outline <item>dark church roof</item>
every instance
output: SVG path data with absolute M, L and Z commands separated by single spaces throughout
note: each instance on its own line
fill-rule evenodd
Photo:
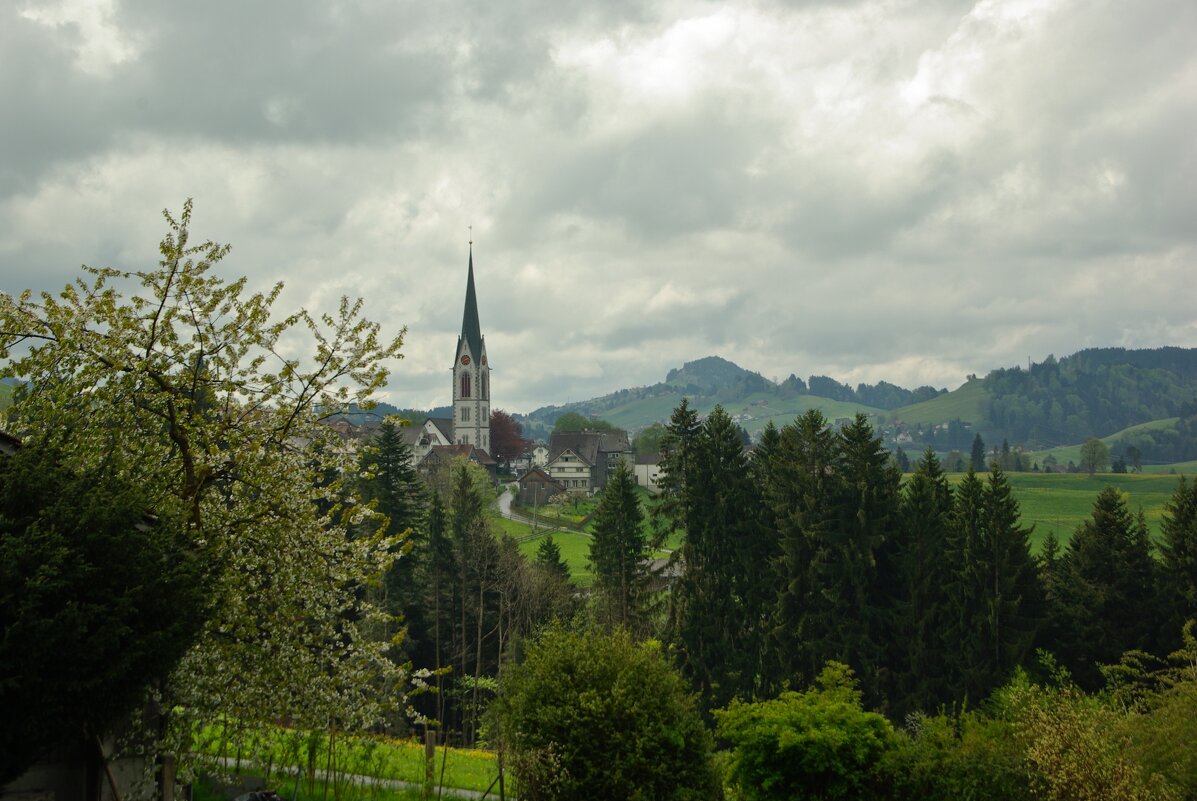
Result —
M 475 359 L 480 359 L 482 352 L 482 339 L 474 281 L 471 244 L 466 295 L 461 337 L 465 339 L 468 345 L 470 352 Z

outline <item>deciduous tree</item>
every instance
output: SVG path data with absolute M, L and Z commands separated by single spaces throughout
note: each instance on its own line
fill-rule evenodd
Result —
M 503 409 L 492 409 L 490 417 L 490 455 L 500 462 L 509 465 L 511 461 L 520 457 L 528 447 L 529 443 L 523 436 L 522 425 Z
M 248 293 L 245 278 L 228 283 L 214 273 L 228 246 L 190 242 L 191 202 L 177 219 L 169 213 L 158 268 L 132 272 L 94 268 L 60 293 L 0 295 L 0 357 L 14 356 L 2 374 L 29 380 L 31 389 L 17 407 L 17 426 L 33 447 L 51 447 L 66 467 L 82 474 L 102 467 L 141 487 L 149 507 L 181 523 L 187 544 L 220 569 L 215 581 L 213 614 L 174 675 L 172 709 L 209 716 L 228 715 L 249 724 L 286 715 L 300 723 L 337 719 L 347 726 L 377 721 L 384 702 L 398 694 L 377 688 L 398 678 L 384 654 L 387 644 L 364 642 L 358 631 L 374 615 L 360 590 L 367 577 L 380 574 L 394 558 L 392 539 L 377 531 L 349 537 L 348 529 L 367 513 L 344 478 L 354 470 L 320 417 L 366 401 L 387 379 L 386 361 L 399 356 L 401 337 L 382 340 L 380 326 L 361 318 L 361 303 L 344 299 L 334 314 L 273 313 L 282 284 L 264 293 Z
M 1109 448 L 1104 442 L 1095 438 L 1090 438 L 1082 444 L 1080 454 L 1080 468 L 1090 475 L 1103 471 L 1109 463 Z

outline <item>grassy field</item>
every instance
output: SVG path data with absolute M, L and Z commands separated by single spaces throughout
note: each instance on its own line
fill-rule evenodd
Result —
M 325 786 L 322 770 L 331 767 L 335 776 L 328 784 L 327 798 L 336 798 L 342 801 L 408 797 L 402 792 L 359 781 L 357 777 L 422 784 L 426 768 L 423 744 L 419 741 L 381 737 L 337 737 L 330 756 L 329 739 L 324 732 L 309 732 L 279 728 L 260 734 L 238 750 L 224 740 L 225 733 L 218 726 L 207 729 L 197 739 L 196 750 L 211 757 L 240 758 L 243 772 L 256 777 L 285 797 L 323 798 Z M 486 791 L 497 774 L 496 755 L 491 751 L 442 747 L 437 750 L 435 770 L 445 787 L 477 791 Z M 235 765 L 224 763 L 231 773 Z
M 1145 474 L 1097 474 L 1092 477 L 1084 474 L 1009 473 L 1008 477 L 1020 507 L 1023 525 L 1035 525 L 1031 536 L 1033 549 L 1037 552 L 1049 531 L 1054 531 L 1061 543 L 1067 542 L 1074 530 L 1090 515 L 1095 498 L 1102 488 L 1111 485 L 1118 487 L 1127 497 L 1129 507 L 1134 514 L 1142 508 L 1153 536 L 1159 538 L 1161 512 L 1177 486 L 1177 477 L 1173 475 Z M 952 480 L 957 483 L 964 474 L 951 474 Z
M 1143 511 L 1153 537 L 1159 538 L 1161 517 L 1164 507 L 1176 489 L 1178 474 L 1197 475 L 1197 461 L 1174 465 L 1149 467 L 1141 474 L 1096 474 L 1014 473 L 1007 474 L 1020 508 L 1023 525 L 1035 526 L 1030 539 L 1036 553 L 1049 532 L 1054 532 L 1061 543 L 1066 543 L 1076 528 L 1089 517 L 1095 497 L 1105 486 L 1114 485 L 1125 494 L 1132 513 Z M 590 538 L 584 533 L 554 532 L 554 537 L 578 587 L 590 587 L 594 581 L 589 562 Z M 492 519 L 496 528 L 520 540 L 519 549 L 530 558 L 534 558 L 538 547 L 545 535 L 543 531 L 534 538 L 531 526 L 500 518 Z M 664 546 L 671 550 L 680 547 L 680 537 L 676 536 Z M 964 474 L 950 474 L 953 483 L 958 482 Z
M 1197 460 L 1161 465 L 1143 465 L 1143 473 L 1153 474 L 1184 475 L 1192 477 L 1197 476 Z

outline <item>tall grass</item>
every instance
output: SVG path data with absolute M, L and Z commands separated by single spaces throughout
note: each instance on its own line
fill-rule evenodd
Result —
M 422 787 L 426 781 L 425 745 L 414 740 L 348 734 L 334 730 L 307 730 L 279 727 L 251 731 L 234 730 L 231 725 L 206 727 L 195 737 L 195 749 L 216 776 L 235 782 L 238 777 L 251 776 L 264 782 L 266 787 L 289 799 L 297 798 L 312 801 L 388 801 L 403 789 L 399 783 Z M 493 752 L 475 749 L 446 748 L 437 747 L 434 768 L 435 786 L 481 791 L 487 790 L 498 774 L 497 759 Z

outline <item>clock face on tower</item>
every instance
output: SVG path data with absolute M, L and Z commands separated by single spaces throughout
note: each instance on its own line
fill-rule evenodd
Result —
M 462 365 L 468 365 L 470 362 L 470 357 L 467 355 L 462 355 L 460 360 Z

